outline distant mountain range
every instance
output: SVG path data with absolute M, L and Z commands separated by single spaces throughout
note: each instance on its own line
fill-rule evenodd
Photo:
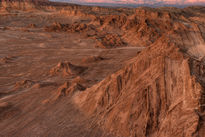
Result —
M 106 6 L 123 5 L 131 6 L 144 5 L 163 6 L 166 5 L 174 5 L 178 6 L 187 5 L 205 5 L 205 0 L 50 0 L 53 1 L 57 1 L 73 3 L 83 4 L 90 5 L 102 5 Z

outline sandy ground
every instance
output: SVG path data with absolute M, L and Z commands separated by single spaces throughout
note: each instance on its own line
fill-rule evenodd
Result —
M 49 71 L 59 63 L 59 62 L 68 61 L 73 64 L 87 67 L 88 69 L 78 76 L 88 81 L 85 86 L 88 88 L 104 79 L 107 76 L 122 68 L 127 61 L 138 54 L 142 47 L 127 47 L 123 48 L 107 49 L 95 48 L 96 44 L 94 40 L 86 38 L 85 36 L 79 33 L 53 32 L 45 32 L 42 27 L 44 24 L 48 23 L 52 24 L 55 20 L 65 22 L 73 22 L 73 20 L 80 20 L 76 17 L 60 17 L 54 14 L 35 12 L 37 13 L 25 13 L 6 15 L 0 15 L 0 97 L 0 104 L 3 106 L 0 121 L 0 136 L 4 137 L 13 136 L 29 137 L 32 136 L 68 136 L 72 137 L 89 136 L 109 136 L 108 133 L 104 133 L 97 127 L 89 127 L 88 123 L 93 122 L 91 118 L 87 118 L 77 110 L 75 106 L 70 101 L 69 97 L 65 97 L 59 102 L 45 103 L 50 97 L 64 82 L 73 80 L 76 76 L 51 75 Z M 99 56 L 103 58 L 103 60 L 91 62 L 83 62 L 84 59 L 91 56 Z M 27 25 L 34 22 L 38 26 L 35 28 L 28 28 Z M 42 87 L 36 87 L 35 84 L 46 84 Z M 26 82 L 21 85 L 17 84 L 22 81 Z

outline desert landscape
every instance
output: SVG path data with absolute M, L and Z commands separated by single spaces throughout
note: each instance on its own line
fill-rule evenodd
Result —
M 183 8 L 166 7 L 156 8 L 143 7 L 135 8 L 114 8 L 91 6 L 84 6 L 59 2 L 53 2 L 46 0 L 0 0 L 0 137 L 205 137 L 205 19 L 205 6 L 195 6 Z

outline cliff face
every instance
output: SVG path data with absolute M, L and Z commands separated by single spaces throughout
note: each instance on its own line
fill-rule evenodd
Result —
M 137 57 L 133 58 L 125 68 L 108 77 L 98 84 L 88 89 L 82 93 L 79 93 L 74 96 L 74 101 L 86 114 L 91 115 L 96 118 L 97 123 L 103 127 L 106 130 L 121 136 L 139 136 L 168 137 L 197 136 L 204 137 L 204 102 L 205 104 L 204 95 L 204 38 L 204 14 L 200 13 L 201 19 L 190 15 L 188 11 L 180 12 L 180 14 L 170 12 L 159 12 L 147 10 L 137 10 L 136 15 L 133 17 L 137 19 L 135 23 L 124 23 L 123 27 L 124 29 L 131 24 L 135 24 L 132 28 L 127 30 L 129 32 L 135 32 L 135 39 L 136 41 L 141 38 L 140 42 L 147 38 L 148 42 L 152 37 L 157 39 L 148 44 L 149 48 L 141 52 Z M 138 35 L 142 29 L 144 35 L 138 36 Z M 161 20 L 160 24 L 155 24 L 157 20 Z M 141 29 L 136 30 L 138 24 Z M 138 20 L 144 20 L 143 24 Z M 126 37 L 130 37 L 129 33 Z
M 205 102 L 200 102 L 200 99 L 203 95 L 203 87 L 197 82 L 195 77 L 190 75 L 190 71 L 188 59 L 183 57 L 183 54 L 172 44 L 166 42 L 168 41 L 160 40 L 159 41 L 146 50 L 139 54 L 136 58 L 132 59 L 130 64 L 122 70 L 108 77 L 103 81 L 82 93 L 77 94 L 74 98 L 74 101 L 86 114 L 95 116 L 99 124 L 107 130 L 118 135 L 125 136 L 156 136 L 163 137 L 165 136 L 170 137 L 174 136 L 178 137 L 187 136 L 199 136 L 198 129 L 200 122 L 200 116 L 197 114 L 201 112 L 200 105 Z

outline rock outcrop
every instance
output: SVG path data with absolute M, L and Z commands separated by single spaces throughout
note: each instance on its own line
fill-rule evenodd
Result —
M 82 63 L 92 63 L 104 60 L 106 59 L 100 56 L 90 56 L 82 59 Z
M 107 130 L 120 136 L 157 136 L 162 137 L 167 136 L 197 136 L 200 119 L 199 113 L 205 108 L 201 107 L 204 102 L 200 102 L 200 98 L 203 97 L 203 88 L 197 80 L 195 76 L 191 75 L 190 71 L 188 58 L 184 57 L 183 55 L 175 45 L 165 40 L 159 39 L 154 45 L 140 53 L 136 58 L 132 59 L 128 66 L 114 74 L 113 74 L 98 84 L 87 90 L 74 96 L 74 101 L 86 114 L 95 116 L 99 124 Z
M 0 7 L 1 9 L 10 10 L 28 10 L 35 9 L 37 5 L 40 5 L 44 3 L 48 3 L 50 1 L 46 0 L 1 0 L 0 3 Z
M 78 75 L 84 72 L 87 68 L 88 67 L 74 65 L 69 62 L 62 62 L 58 63 L 58 65 L 51 69 L 50 72 L 51 75 L 55 75 L 60 73 L 61 74 L 64 76 Z
M 23 88 L 28 88 L 32 87 L 35 83 L 35 81 L 29 80 L 21 80 L 23 81 L 16 82 L 15 87 L 16 89 Z

